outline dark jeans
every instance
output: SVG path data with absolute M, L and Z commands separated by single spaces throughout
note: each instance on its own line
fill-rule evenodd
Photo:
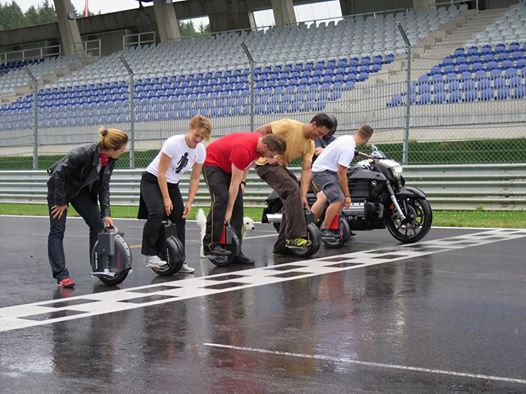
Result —
M 69 272 L 66 267 L 65 255 L 64 252 L 63 241 L 66 225 L 67 211 L 65 211 L 60 219 L 53 219 L 51 215 L 51 208 L 54 204 L 48 194 L 48 206 L 50 217 L 50 230 L 48 238 L 48 256 L 52 269 L 53 277 L 59 281 L 69 276 Z M 70 203 L 84 220 L 89 227 L 89 257 L 94 245 L 97 241 L 98 233 L 104 229 L 104 224 L 101 218 L 101 214 L 97 202 L 89 192 L 88 187 L 84 187 L 77 196 L 71 199 Z
M 301 201 L 301 193 L 298 181 L 294 174 L 285 167 L 277 165 L 265 165 L 256 167 L 257 174 L 278 194 L 283 203 L 283 211 L 279 234 L 274 246 L 274 250 L 280 250 L 284 248 L 286 239 L 307 238 L 307 230 L 304 212 Z
M 223 227 L 225 214 L 229 196 L 229 188 L 231 180 L 231 174 L 224 172 L 221 168 L 213 166 L 205 166 L 204 171 L 205 180 L 211 194 L 212 203 L 210 211 L 207 218 L 206 229 L 206 233 L 203 239 L 203 243 L 205 254 L 219 243 Z M 241 244 L 242 241 L 243 211 L 243 195 L 242 197 L 241 186 L 234 205 L 230 223 L 234 231 L 238 237 Z
M 162 222 L 166 217 L 162 194 L 158 182 L 158 178 L 152 174 L 144 172 L 141 179 L 141 199 L 144 203 L 148 212 L 148 217 L 143 229 L 142 246 L 141 253 L 144 255 L 158 255 L 158 244 L 162 226 Z M 173 210 L 168 218 L 176 225 L 177 232 L 177 236 L 183 245 L 185 245 L 185 227 L 186 219 L 182 218 L 184 207 L 183 201 L 178 184 L 174 184 L 168 183 L 168 192 L 173 205 Z

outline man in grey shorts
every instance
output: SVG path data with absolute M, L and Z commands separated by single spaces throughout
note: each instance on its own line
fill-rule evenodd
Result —
M 369 125 L 364 125 L 359 128 L 355 134 L 340 137 L 326 147 L 314 163 L 312 169 L 313 179 L 316 186 L 323 193 L 318 193 L 317 200 L 313 205 L 311 209 L 316 218 L 320 217 L 328 200 L 329 205 L 325 213 L 325 217 L 321 227 L 321 236 L 326 237 L 337 236 L 336 231 L 330 230 L 329 227 L 332 221 L 342 208 L 350 206 L 351 200 L 348 186 L 347 171 L 354 157 L 356 146 L 366 144 L 373 134 L 373 130 Z

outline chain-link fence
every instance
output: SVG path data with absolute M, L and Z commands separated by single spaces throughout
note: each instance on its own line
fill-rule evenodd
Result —
M 145 167 L 158 151 L 166 137 L 186 132 L 190 118 L 199 113 L 212 119 L 214 138 L 233 132 L 254 130 L 260 125 L 285 117 L 307 122 L 316 112 L 334 113 L 338 119 L 338 135 L 351 133 L 362 123 L 370 124 L 376 131 L 371 142 L 380 146 L 391 158 L 411 164 L 526 162 L 526 48 L 524 43 L 506 44 L 503 51 L 497 52 L 498 43 L 489 43 L 494 60 L 485 59 L 482 47 L 468 55 L 451 57 L 451 46 L 444 49 L 446 55 L 429 55 L 414 48 L 410 80 L 408 85 L 407 53 L 399 48 L 381 55 L 359 54 L 321 59 L 310 58 L 294 59 L 278 64 L 270 64 L 255 60 L 250 62 L 250 51 L 245 63 L 230 64 L 220 69 L 164 69 L 158 64 L 148 73 L 129 64 L 125 53 L 122 61 L 115 60 L 107 75 L 86 74 L 81 78 L 63 78 L 51 83 L 33 83 L 34 93 L 19 97 L 17 101 L 0 107 L 0 168 L 6 169 L 46 168 L 75 145 L 96 141 L 99 126 L 125 129 L 133 138 L 128 160 L 120 160 L 120 167 Z

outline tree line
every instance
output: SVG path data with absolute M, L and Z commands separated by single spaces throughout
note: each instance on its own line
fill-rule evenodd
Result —
M 40 5 L 28 7 L 27 11 L 23 12 L 19 5 L 13 0 L 11 0 L 11 3 L 5 4 L 0 3 L 0 31 L 5 30 L 37 25 L 57 22 L 56 13 L 54 7 L 48 0 L 44 0 Z M 210 29 L 210 25 L 201 25 L 196 29 L 194 25 L 191 21 L 179 21 L 181 36 L 195 36 L 209 33 Z M 75 11 L 77 17 L 82 17 L 82 13 L 76 10 Z M 89 12 L 90 16 L 95 14 Z

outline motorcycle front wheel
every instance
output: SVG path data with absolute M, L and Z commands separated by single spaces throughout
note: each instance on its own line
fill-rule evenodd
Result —
M 387 214 L 386 221 L 387 229 L 394 238 L 403 243 L 413 243 L 422 239 L 430 230 L 432 223 L 432 210 L 428 201 L 423 198 L 411 196 L 409 197 L 397 198 L 399 205 L 406 216 L 406 220 L 402 220 L 395 207 Z

